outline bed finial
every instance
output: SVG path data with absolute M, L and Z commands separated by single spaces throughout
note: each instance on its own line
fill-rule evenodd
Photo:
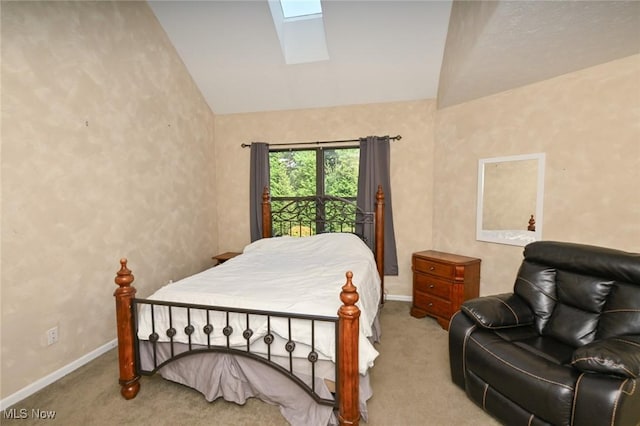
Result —
M 345 308 L 353 306 L 359 300 L 359 296 L 354 285 L 353 286 L 352 279 L 353 275 L 352 271 L 348 271 L 345 275 L 346 275 L 346 282 L 342 289 L 340 296 L 340 298 L 343 303 Z
M 125 399 L 131 399 L 135 397 L 139 391 L 140 385 L 139 381 L 140 377 L 136 372 L 134 350 L 134 339 L 133 322 L 131 306 L 137 290 L 131 284 L 134 280 L 134 276 L 127 267 L 127 259 L 123 257 L 120 261 L 121 267 L 116 276 L 115 283 L 119 286 L 115 291 L 117 328 L 119 363 L 121 394 Z
M 127 267 L 127 259 L 123 257 L 120 261 L 121 267 L 117 274 L 116 279 L 115 277 L 115 282 L 120 288 L 129 287 L 132 282 L 134 281 L 134 277 L 131 272 Z
M 359 351 L 358 347 L 359 335 L 359 325 L 360 309 L 355 305 L 359 298 L 356 287 L 352 283 L 353 273 L 349 270 L 346 274 L 346 282 L 339 297 L 344 304 L 338 309 L 339 323 L 339 353 L 343 355 L 339 357 L 338 363 L 340 382 L 338 386 L 339 408 L 338 418 L 341 425 L 358 425 L 360 417 L 359 406 Z

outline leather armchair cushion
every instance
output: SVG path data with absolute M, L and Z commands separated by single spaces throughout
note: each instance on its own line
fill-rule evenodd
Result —
M 585 345 L 595 340 L 596 330 L 601 312 L 613 285 L 613 281 L 560 270 L 556 274 L 556 291 L 558 302 L 543 332 L 544 335 L 548 335 L 575 347 Z
M 601 315 L 596 336 L 598 340 L 620 335 L 640 335 L 640 286 L 634 284 L 617 282 L 613 288 Z
M 595 337 L 599 314 L 590 312 L 579 309 L 567 304 L 561 304 L 559 303 L 556 308 L 545 329 L 543 335 L 552 337 L 567 344 L 577 347 L 593 342 Z
M 513 344 L 535 355 L 548 360 L 558 365 L 568 365 L 572 359 L 575 348 L 553 338 L 539 336 L 512 342 Z
M 496 329 L 533 324 L 534 318 L 533 313 L 526 303 L 517 295 L 510 293 L 478 298 L 467 301 L 461 306 L 461 310 L 483 328 Z
M 561 270 L 557 270 L 556 275 L 556 283 L 558 300 L 564 303 L 569 303 L 578 308 L 589 312 L 600 313 L 603 309 L 610 293 L 614 282 L 613 280 L 590 276 Z
M 522 298 L 529 306 L 535 315 L 535 326 L 538 333 L 541 333 L 555 308 L 557 302 L 556 285 L 556 269 L 551 267 L 530 262 L 525 259 L 519 269 L 514 286 L 514 293 Z
M 600 373 L 632 378 L 636 378 L 640 377 L 640 335 L 638 336 L 621 336 L 593 342 L 587 345 L 580 347 L 575 350 L 572 358 L 571 365 L 582 371 L 594 373 Z

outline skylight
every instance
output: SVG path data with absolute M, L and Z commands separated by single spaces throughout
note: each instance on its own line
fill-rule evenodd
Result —
M 280 0 L 280 4 L 282 9 L 283 15 L 285 19 L 294 18 L 316 14 L 321 14 L 322 10 L 320 0 Z
M 268 0 L 268 2 L 285 61 L 289 65 L 329 60 L 329 56 L 326 41 L 322 11 L 320 0 Z

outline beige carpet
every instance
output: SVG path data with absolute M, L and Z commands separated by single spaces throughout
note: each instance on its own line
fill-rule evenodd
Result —
M 40 425 L 113 425 L 120 424 L 143 425 L 287 425 L 276 407 L 254 399 L 241 406 L 221 400 L 209 404 L 199 392 L 165 380 L 158 376 L 142 377 L 140 394 L 133 400 L 127 402 L 119 395 L 117 356 L 117 350 L 113 350 L 12 407 L 18 410 L 24 409 L 30 417 L 33 409 L 57 412 L 53 420 L 39 420 L 31 418 L 20 420 L 6 420 L 6 412 L 0 418 L 1 424 Z M 500 424 L 466 398 L 464 392 L 451 383 L 448 362 L 447 334 L 432 318 L 416 319 L 409 315 L 410 304 L 402 302 L 387 302 L 382 312 L 382 341 L 377 345 L 380 355 L 371 373 L 374 396 L 369 402 L 369 423 L 361 423 L 372 426 L 407 425 L 442 425 L 471 426 Z

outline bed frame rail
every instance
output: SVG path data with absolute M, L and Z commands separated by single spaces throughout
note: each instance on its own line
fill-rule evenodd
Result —
M 118 342 L 120 383 L 122 396 L 126 399 L 133 399 L 140 390 L 140 374 L 152 374 L 170 361 L 198 352 L 223 352 L 246 356 L 264 363 L 287 375 L 319 403 L 334 406 L 338 409 L 338 418 L 341 425 L 358 425 L 360 416 L 359 411 L 359 380 L 358 357 L 359 325 L 360 309 L 355 305 L 359 298 L 356 288 L 352 282 L 353 275 L 350 271 L 346 273 L 346 282 L 340 295 L 342 303 L 337 318 L 287 314 L 279 312 L 260 311 L 201 305 L 172 303 L 134 298 L 137 290 L 131 285 L 135 278 L 128 268 L 126 259 L 121 259 L 115 282 L 118 286 L 115 292 Z M 337 347 L 336 380 L 336 391 L 335 400 L 320 398 L 315 391 L 315 371 L 312 378 L 310 387 L 300 378 L 295 375 L 291 366 L 287 369 L 267 358 L 251 352 L 248 343 L 252 333 L 249 319 L 251 315 L 267 317 L 283 317 L 298 320 L 332 322 L 336 328 Z M 241 332 L 247 341 L 246 350 L 226 345 L 208 345 L 204 348 L 194 348 L 189 342 L 187 351 L 174 351 L 173 340 L 178 325 L 170 324 L 169 329 L 162 332 L 169 337 L 171 344 L 171 358 L 158 363 L 154 360 L 154 368 L 150 370 L 142 370 L 140 363 L 139 341 L 137 336 L 138 305 L 161 306 L 170 309 L 181 309 L 227 312 L 227 322 L 230 314 L 245 315 L 247 327 Z M 187 335 L 193 332 L 195 325 L 189 322 L 179 325 Z M 317 356 L 312 344 L 312 349 L 308 356 L 313 371 Z M 234 331 L 228 325 L 221 330 L 228 339 Z M 155 350 L 155 342 L 159 337 L 158 333 L 154 330 L 150 338 Z M 291 338 L 285 347 L 290 356 L 295 347 L 290 349 Z M 208 322 L 203 329 L 206 333 L 210 326 Z
M 354 233 L 367 242 L 364 232 L 365 227 L 374 227 L 374 212 L 366 212 L 359 208 L 354 201 L 334 196 L 310 196 L 296 198 L 284 197 L 271 201 L 272 236 L 281 236 L 285 235 L 298 236 L 306 236 L 330 232 L 343 232 Z
M 330 323 L 335 331 L 336 349 L 338 345 L 338 317 L 316 316 L 257 310 L 161 301 L 146 299 L 133 299 L 132 307 L 133 311 L 134 329 L 138 330 L 137 322 L 141 315 L 147 315 L 152 325 L 152 332 L 147 339 L 140 340 L 137 332 L 135 338 L 137 347 L 136 354 L 136 370 L 143 375 L 153 375 L 162 367 L 180 358 L 199 353 L 211 352 L 226 353 L 243 356 L 256 360 L 277 370 L 296 383 L 318 403 L 337 407 L 338 395 L 332 399 L 321 398 L 316 389 L 316 362 L 320 359 L 315 347 L 316 324 Z M 294 370 L 294 352 L 297 347 L 292 335 L 292 324 L 308 326 L 312 337 L 311 348 L 306 358 L 310 367 L 310 384 Z M 272 350 L 276 344 L 272 324 L 272 318 L 281 318 L 287 321 L 288 335 L 283 349 L 287 354 L 286 366 L 275 361 Z M 267 329 L 262 339 L 266 346 L 266 353 L 252 352 L 251 341 L 256 325 L 266 321 Z M 141 359 L 141 344 L 151 344 L 153 369 L 146 369 Z M 201 328 L 207 339 L 206 345 L 193 344 L 192 337 L 197 327 Z M 156 314 L 161 309 L 165 309 L 169 319 L 167 330 L 161 329 Z M 223 327 L 218 329 L 212 325 L 212 316 L 220 312 L 226 319 Z M 230 318 L 238 314 L 246 327 L 242 330 L 235 330 L 230 323 Z M 169 345 L 169 356 L 162 356 L 158 350 L 162 343 Z M 243 345 L 231 345 L 231 340 L 241 332 Z M 212 339 L 217 336 L 226 342 L 222 345 L 212 345 Z M 194 317 L 206 317 L 206 324 L 198 324 Z M 186 323 L 177 318 L 180 313 L 186 314 Z M 181 340 L 187 339 L 186 343 L 177 341 L 180 333 L 184 333 Z M 143 314 L 140 305 L 149 306 Z

